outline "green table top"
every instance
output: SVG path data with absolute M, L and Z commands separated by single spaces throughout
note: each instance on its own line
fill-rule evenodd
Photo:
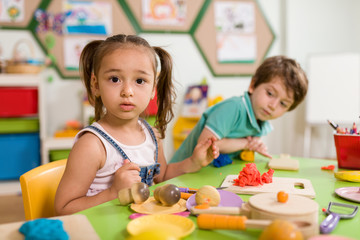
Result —
M 274 177 L 285 177 L 310 179 L 317 195 L 314 200 L 319 204 L 319 224 L 323 221 L 326 216 L 320 209 L 327 208 L 330 201 L 334 202 L 345 203 L 359 206 L 359 203 L 353 202 L 340 198 L 335 194 L 334 190 L 341 187 L 349 187 L 360 186 L 360 183 L 349 182 L 337 180 L 334 176 L 334 171 L 342 170 L 337 168 L 333 171 L 321 170 L 321 166 L 325 166 L 333 164 L 337 167 L 337 162 L 332 160 L 314 159 L 299 158 L 293 157 L 293 159 L 299 159 L 300 167 L 298 171 L 275 170 Z M 134 213 L 128 206 L 124 207 L 119 205 L 118 200 L 113 200 L 89 209 L 85 210 L 79 213 L 86 215 L 101 239 L 126 239 L 129 235 L 126 229 L 127 224 L 130 222 L 129 215 Z M 160 184 L 151 187 L 150 190 L 154 190 L 158 186 L 169 183 L 184 187 L 199 188 L 204 185 L 220 186 L 227 175 L 236 175 L 240 172 L 247 162 L 235 159 L 232 164 L 219 168 L 210 165 L 195 173 L 186 174 L 169 180 Z M 183 239 L 258 239 L 262 230 L 248 230 L 244 231 L 224 230 L 201 230 L 196 227 L 195 232 Z M 336 228 L 332 231 L 331 235 L 343 236 L 355 239 L 360 239 L 360 214 L 358 213 L 353 219 L 340 219 Z M 261 174 L 269 169 L 267 167 L 268 160 L 256 154 L 255 163 Z M 243 201 L 247 201 L 252 195 L 239 195 Z M 189 217 L 196 225 L 196 216 Z

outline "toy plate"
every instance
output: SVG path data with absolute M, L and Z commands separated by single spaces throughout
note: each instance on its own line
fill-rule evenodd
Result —
M 221 199 L 219 205 L 217 206 L 230 207 L 241 207 L 241 206 L 243 202 L 241 198 L 236 194 L 228 191 L 222 190 L 218 190 L 218 191 L 220 194 Z M 196 193 L 189 197 L 186 203 L 186 206 L 189 211 L 190 211 L 191 207 L 198 205 L 196 203 L 195 197 Z
M 131 207 L 131 209 L 138 213 L 149 214 L 169 214 L 181 212 L 186 211 L 186 200 L 182 199 L 179 200 L 179 202 L 171 206 L 164 206 L 155 200 L 154 197 L 149 197 L 146 201 L 140 204 L 138 204 L 132 203 L 130 207 Z
M 345 187 L 341 188 L 337 188 L 335 191 L 336 194 L 341 197 L 348 200 L 360 203 L 360 187 Z
M 177 238 L 182 238 L 192 233 L 195 229 L 195 225 L 193 221 L 187 218 L 180 216 L 176 215 L 164 214 L 155 214 L 153 215 L 149 215 L 138 218 L 131 221 L 129 223 L 127 226 L 127 231 L 132 235 L 137 235 L 144 232 L 157 230 L 160 231 L 165 231 Z

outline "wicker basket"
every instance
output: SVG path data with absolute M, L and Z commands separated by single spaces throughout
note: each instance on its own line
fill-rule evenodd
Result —
M 26 39 L 22 39 L 17 42 L 16 43 L 13 50 L 13 55 L 11 60 L 6 61 L 5 70 L 6 73 L 21 74 L 36 74 L 43 70 L 44 66 L 43 64 L 35 63 L 31 63 L 32 60 L 34 60 L 34 47 L 31 41 Z M 22 44 L 24 44 L 29 48 L 31 56 L 26 59 L 22 58 L 19 57 L 19 51 L 20 53 L 19 46 Z

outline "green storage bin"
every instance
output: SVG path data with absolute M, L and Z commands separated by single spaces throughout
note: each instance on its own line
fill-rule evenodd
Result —
M 50 162 L 58 160 L 67 159 L 71 150 L 72 149 L 65 149 L 63 150 L 51 150 L 49 154 L 49 160 Z
M 37 118 L 0 118 L 0 134 L 4 134 L 25 133 L 30 133 L 39 132 L 39 119 Z

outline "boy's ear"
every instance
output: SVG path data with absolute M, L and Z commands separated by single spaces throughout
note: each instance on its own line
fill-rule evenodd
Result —
M 255 80 L 253 77 L 252 79 L 249 86 L 248 91 L 251 95 L 253 93 Z

